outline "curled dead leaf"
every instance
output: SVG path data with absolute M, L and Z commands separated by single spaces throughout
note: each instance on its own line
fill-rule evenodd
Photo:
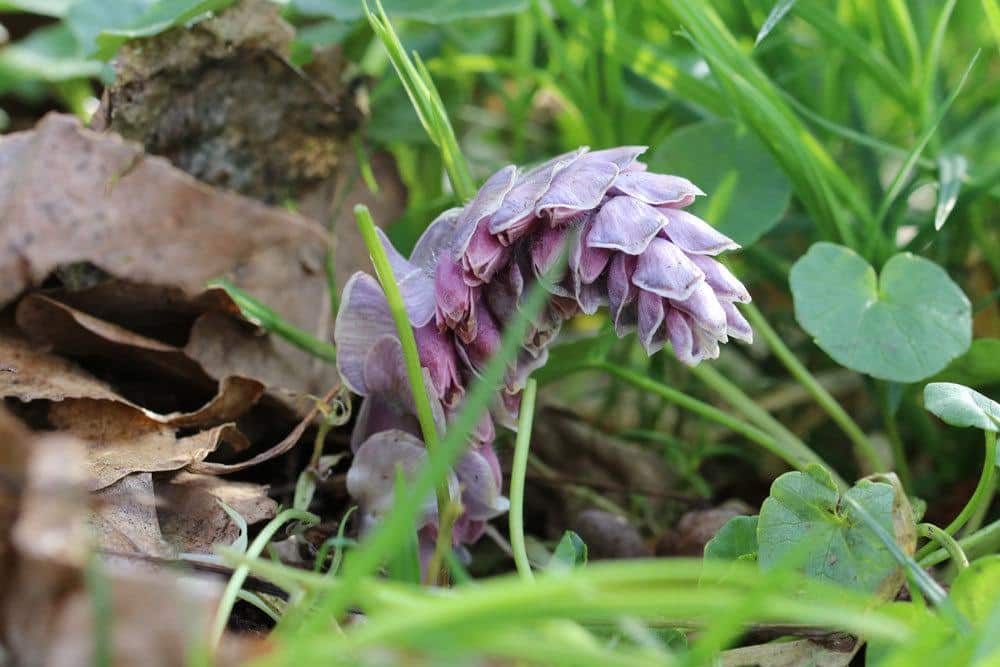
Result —
M 158 516 L 163 535 L 173 548 L 182 553 L 212 553 L 214 544 L 231 545 L 240 535 L 239 527 L 222 508 L 220 501 L 237 512 L 249 525 L 272 518 L 276 514 L 277 503 L 267 495 L 268 486 L 228 481 L 212 476 L 194 474 L 182 471 L 171 475 L 159 475 L 154 480 L 156 495 L 160 501 Z
M 172 550 L 163 538 L 157 517 L 157 500 L 154 494 L 152 475 L 147 472 L 129 474 L 93 494 L 94 508 L 91 518 L 91 524 L 96 534 L 99 546 L 104 550 L 113 554 L 139 554 L 162 558 L 173 556 Z
M 122 397 L 107 383 L 99 380 L 75 364 L 33 345 L 12 330 L 0 327 L 0 357 L 10 370 L 0 375 L 0 397 L 14 397 L 25 403 L 38 400 L 59 401 L 85 398 L 111 401 L 130 406 L 156 422 L 177 428 L 210 427 L 233 421 L 253 406 L 263 394 L 264 386 L 258 381 L 238 376 L 225 377 L 219 384 L 217 392 L 205 405 L 191 412 L 177 412 L 161 415 L 146 409 Z
M 237 448 L 245 448 L 247 443 L 233 425 L 227 424 L 179 438 L 174 427 L 154 420 L 130 406 L 111 401 L 87 399 L 69 399 L 49 405 L 48 419 L 56 429 L 73 435 L 87 443 L 88 452 L 86 469 L 91 477 L 90 490 L 101 489 L 131 473 L 175 470 L 201 462 L 223 442 L 236 443 Z

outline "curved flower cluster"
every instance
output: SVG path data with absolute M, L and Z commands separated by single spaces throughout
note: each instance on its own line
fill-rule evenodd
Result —
M 442 213 L 428 228 L 407 260 L 382 236 L 414 330 L 432 401 L 443 425 L 458 408 L 466 387 L 499 348 L 501 332 L 518 310 L 524 291 L 540 279 L 551 295 L 542 313 L 533 321 L 518 356 L 509 367 L 493 415 L 502 425 L 514 427 L 522 390 L 530 373 L 546 363 L 548 346 L 566 319 L 607 306 L 619 337 L 635 330 L 649 355 L 670 342 L 676 358 L 690 365 L 716 356 L 729 337 L 751 341 L 752 329 L 733 304 L 751 300 L 746 288 L 713 256 L 739 246 L 703 221 L 682 209 L 703 193 L 685 178 L 648 172 L 638 157 L 646 148 L 629 146 L 591 152 L 582 148 L 521 173 L 511 165 L 491 176 L 467 206 Z M 341 376 L 352 390 L 366 397 L 354 436 L 357 455 L 348 482 L 363 511 L 391 500 L 392 480 L 375 490 L 379 470 L 393 469 L 390 460 L 411 461 L 420 457 L 400 443 L 422 449 L 399 347 L 383 293 L 372 277 L 357 273 L 346 285 L 335 332 Z M 494 425 L 487 415 L 478 427 L 467 457 L 479 457 L 489 465 L 465 459 L 454 470 L 466 510 L 455 539 L 468 542 L 477 538 L 486 520 L 506 510 L 506 501 L 500 495 L 500 473 L 491 447 Z M 566 247 L 567 265 L 554 280 L 550 275 Z M 434 526 L 434 508 L 430 506 L 427 527 Z

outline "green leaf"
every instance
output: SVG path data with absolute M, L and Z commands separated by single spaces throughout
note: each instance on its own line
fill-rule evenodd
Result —
M 109 26 L 102 30 L 95 38 L 97 46 L 95 57 L 104 60 L 110 59 L 122 44 L 131 39 L 154 36 L 175 27 L 192 24 L 209 17 L 231 5 L 236 0 L 158 0 L 148 6 L 145 11 L 128 24 L 119 26 Z
M 653 170 L 682 175 L 692 181 L 709 195 L 694 202 L 690 210 L 742 245 L 750 245 L 776 225 L 788 207 L 791 190 L 790 182 L 761 141 L 745 128 L 731 120 L 710 120 L 688 126 L 670 135 L 651 155 L 649 163 Z
M 889 582 L 898 581 L 899 566 L 872 530 L 865 525 L 855 511 L 844 503 L 829 473 L 819 466 L 810 465 L 805 472 L 789 472 L 777 478 L 761 508 L 757 534 L 759 549 L 758 561 L 763 572 L 779 567 L 795 567 L 809 576 L 830 581 L 854 590 L 871 593 L 882 590 L 887 596 L 896 594 Z M 894 521 L 895 490 L 890 484 L 862 480 L 844 494 L 855 500 L 890 534 L 895 534 Z
M 757 532 L 759 516 L 738 516 L 730 519 L 709 542 L 705 545 L 704 558 L 708 559 L 729 560 L 756 560 L 758 552 Z
M 95 51 L 97 38 L 104 30 L 127 27 L 140 18 L 155 0 L 116 0 L 112 3 L 105 0 L 79 0 L 71 5 L 65 17 L 65 23 L 77 40 L 83 52 L 89 55 Z
M 548 570 L 562 571 L 585 565 L 587 561 L 588 553 L 587 545 L 574 531 L 566 530 L 563 535 L 547 565 Z
M 936 373 L 968 349 L 971 339 L 971 306 L 965 295 L 941 267 L 926 259 L 905 253 L 895 255 L 884 266 L 881 276 L 857 253 L 843 246 L 822 242 L 813 245 L 792 267 L 790 278 L 797 320 L 823 350 L 841 365 L 879 378 L 899 382 L 916 382 Z
M 946 368 L 933 379 L 937 381 L 946 382 L 953 382 L 974 387 L 986 386 L 1000 383 L 1000 339 L 990 338 L 974 339 L 966 353 L 956 359 Z
M 102 63 L 85 58 L 75 37 L 64 24 L 56 24 L 37 29 L 23 39 L 0 49 L 0 92 L 5 92 L 26 81 L 57 82 L 81 78 L 93 78 L 100 75 L 104 67 Z
M 983 557 L 971 563 L 969 567 L 961 571 L 952 584 L 950 595 L 958 608 L 975 627 L 984 623 L 1000 600 L 1000 555 L 995 554 Z
M 773 6 L 771 11 L 762 25 L 756 37 L 754 45 L 755 47 L 761 43 L 764 39 L 790 10 L 795 4 L 796 0 L 778 0 Z
M 59 18 L 65 15 L 72 4 L 74 0 L 0 0 L 0 11 L 7 12 L 19 11 Z
M 977 392 L 960 384 L 938 382 L 928 384 L 924 391 L 925 408 L 950 425 L 960 427 L 974 427 L 984 430 L 996 432 L 1000 431 L 1000 404 Z
M 967 173 L 968 163 L 962 155 L 942 155 L 938 160 L 939 184 L 938 200 L 934 223 L 936 231 L 941 229 L 956 204 L 963 179 Z
M 526 9 L 528 4 L 527 0 L 491 0 L 487 3 L 480 0 L 383 0 L 382 5 L 389 16 L 395 19 L 412 19 L 429 23 L 445 23 L 461 19 L 496 17 L 517 13 Z M 294 10 L 306 15 L 334 18 L 341 21 L 356 21 L 363 16 L 360 0 L 292 0 L 291 5 Z

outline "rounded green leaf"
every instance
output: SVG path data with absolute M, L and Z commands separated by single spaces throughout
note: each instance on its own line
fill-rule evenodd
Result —
M 924 402 L 926 409 L 950 425 L 960 427 L 973 427 L 995 432 L 1000 431 L 1000 404 L 977 392 L 960 384 L 939 382 L 927 384 L 924 391 Z
M 757 536 L 758 516 L 737 516 L 730 519 L 704 547 L 704 558 L 708 559 L 729 560 L 756 560 L 758 549 Z
M 886 263 L 880 277 L 862 257 L 844 246 L 823 242 L 815 244 L 792 267 L 790 278 L 797 320 L 823 350 L 842 365 L 878 378 L 899 382 L 915 382 L 941 371 L 949 362 L 967 350 L 971 340 L 971 307 L 968 299 L 942 268 L 930 261 L 907 253 L 897 254 Z
M 976 560 L 967 568 L 961 571 L 953 582 L 950 594 L 960 612 L 976 627 L 985 622 L 1000 602 L 1000 555 L 991 555 Z
M 651 170 L 680 175 L 689 179 L 707 193 L 708 197 L 700 198 L 689 209 L 743 246 L 751 244 L 776 225 L 788 207 L 791 189 L 788 179 L 758 138 L 732 120 L 710 120 L 687 126 L 673 133 L 651 153 L 649 163 Z
M 879 591 L 889 596 L 896 592 L 893 586 L 885 587 L 886 583 L 898 581 L 898 565 L 892 554 L 849 505 L 843 502 L 829 473 L 818 466 L 809 466 L 805 472 L 789 472 L 778 477 L 772 485 L 770 495 L 763 503 L 758 521 L 758 561 L 762 570 L 767 571 L 779 567 L 794 567 L 809 576 L 830 581 L 851 589 L 871 593 Z M 895 534 L 894 517 L 895 490 L 891 484 L 862 480 L 844 494 L 858 502 L 889 534 Z

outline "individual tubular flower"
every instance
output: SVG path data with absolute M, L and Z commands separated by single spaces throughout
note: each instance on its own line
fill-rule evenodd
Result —
M 384 293 L 375 278 L 360 272 L 353 275 L 345 286 L 334 335 L 338 348 L 337 364 L 342 380 L 351 391 L 364 397 L 351 440 L 354 456 L 347 480 L 348 492 L 358 501 L 363 530 L 369 528 L 392 504 L 396 466 L 400 466 L 406 480 L 414 475 L 426 457 L 401 347 Z M 472 435 L 472 443 L 457 463 L 449 480 L 453 497 L 460 497 L 464 510 L 458 530 L 453 531 L 456 543 L 473 541 L 479 537 L 487 520 L 505 512 L 510 504 L 501 494 L 501 471 L 491 444 L 495 432 L 489 415 L 485 415 Z M 458 407 L 458 398 L 464 393 L 456 353 L 450 333 L 442 332 L 432 323 L 415 330 L 428 396 L 437 429 L 443 433 L 447 414 Z M 429 547 L 434 541 L 424 544 L 436 530 L 437 516 L 436 500 L 431 496 L 425 503 L 421 528 L 422 546 Z

